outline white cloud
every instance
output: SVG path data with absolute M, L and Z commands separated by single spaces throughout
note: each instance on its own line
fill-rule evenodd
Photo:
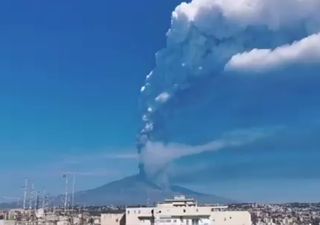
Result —
M 255 72 L 264 72 L 292 65 L 299 64 L 307 64 L 320 63 L 320 33 L 311 35 L 299 41 L 297 41 L 290 45 L 286 45 L 273 49 L 255 49 L 234 55 L 226 65 L 225 69 L 228 71 Z
M 180 23 L 175 23 L 174 25 L 183 23 L 181 21 L 190 22 L 194 22 L 201 27 L 207 30 L 221 30 L 213 26 L 209 27 L 210 23 L 212 25 L 214 21 L 218 21 L 222 19 L 228 23 L 236 26 L 240 23 L 242 27 L 253 25 L 261 26 L 259 25 L 266 25 L 269 29 L 276 30 L 284 27 L 293 25 L 298 21 L 306 20 L 310 21 L 311 20 L 319 25 L 320 19 L 319 21 L 320 16 L 318 10 L 320 7 L 320 0 L 240 0 L 236 1 L 232 0 L 194 0 L 190 3 L 183 3 L 179 6 L 176 9 L 173 13 L 173 20 L 180 20 Z M 205 21 L 200 19 L 205 15 L 209 20 Z M 182 27 L 189 27 L 187 26 L 179 26 Z
M 164 103 L 168 101 L 170 98 L 170 94 L 168 92 L 164 92 L 160 94 L 156 97 L 155 101 L 160 103 Z
M 296 91 L 285 85 L 281 86 L 287 88 L 288 92 L 272 87 L 264 90 L 265 85 L 259 81 L 247 79 L 243 76 L 230 81 L 233 77 L 226 79 L 220 79 L 224 74 L 225 69 L 248 72 L 267 71 L 299 63 L 308 66 L 312 63 L 320 63 L 320 44 L 319 40 L 320 24 L 320 0 L 194 0 L 188 3 L 181 3 L 172 14 L 171 26 L 167 34 L 167 46 L 156 54 L 156 65 L 151 74 L 147 76 L 145 84 L 147 89 L 142 92 L 143 106 L 143 127 L 140 133 L 141 146 L 146 145 L 146 150 L 142 156 L 142 160 L 146 165 L 146 169 L 156 171 L 164 165 L 177 158 L 203 151 L 213 151 L 231 146 L 227 144 L 220 147 L 221 142 L 217 141 L 201 146 L 193 146 L 161 143 L 161 135 L 166 132 L 159 123 L 166 123 L 166 130 L 171 124 L 171 113 L 185 110 L 185 102 L 191 102 L 187 98 L 201 89 L 209 89 L 202 92 L 201 98 L 210 98 L 217 95 L 215 104 L 217 115 L 223 117 L 222 112 L 226 105 L 233 105 L 227 115 L 236 115 L 231 120 L 236 120 L 244 117 L 244 109 L 248 110 L 250 115 L 256 113 L 249 106 L 261 104 L 261 106 L 272 105 L 275 96 L 279 95 L 278 106 L 275 110 L 281 114 L 280 106 L 289 106 L 299 100 L 309 106 L 314 107 L 313 102 L 299 99 L 301 95 L 294 99 Z M 227 103 L 219 106 L 219 96 L 231 96 Z M 301 84 L 297 79 L 287 79 L 287 83 Z M 162 104 L 167 101 L 169 96 L 174 104 Z M 317 84 L 309 79 L 304 85 Z M 255 88 L 247 88 L 247 80 Z M 265 113 L 262 107 L 256 111 Z M 269 116 L 262 114 L 261 119 Z M 201 105 L 201 99 L 195 103 Z M 291 97 L 286 99 L 284 93 Z M 155 143 L 149 140 L 160 140 Z M 207 85 L 200 86 L 207 81 Z M 243 110 L 238 114 L 236 110 Z M 170 93 L 165 95 L 158 93 Z M 155 159 L 149 161 L 149 157 Z M 219 120 L 218 126 L 222 124 Z M 221 120 L 226 120 L 224 116 Z M 265 96 L 273 96 L 269 98 Z
M 141 155 L 141 160 L 145 163 L 146 171 L 151 177 L 155 175 L 173 161 L 183 157 L 199 154 L 205 152 L 212 152 L 217 151 L 228 148 L 242 146 L 256 141 L 260 139 L 270 135 L 276 128 L 268 128 L 252 129 L 238 130 L 224 134 L 221 138 L 202 145 L 193 146 L 189 145 L 174 143 L 165 144 L 161 142 L 148 142 L 146 145 L 144 150 Z
M 170 110 L 170 107 L 163 107 L 165 102 L 176 98 L 181 90 L 192 89 L 198 79 L 211 79 L 222 74 L 227 63 L 231 57 L 238 54 L 250 52 L 261 59 L 256 66 L 267 67 L 270 63 L 275 65 L 279 62 L 273 62 L 272 57 L 268 57 L 265 66 L 261 61 L 265 60 L 265 55 L 276 54 L 286 54 L 283 60 L 288 62 L 298 60 L 302 57 L 293 55 L 290 49 L 301 48 L 301 55 L 312 53 L 312 49 L 305 49 L 298 46 L 303 44 L 296 43 L 288 49 L 286 45 L 308 36 L 313 40 L 312 34 L 320 32 L 320 0 L 194 0 L 188 3 L 181 3 L 172 13 L 171 27 L 167 33 L 167 46 L 156 54 L 156 66 L 146 78 L 145 85 L 142 89 L 143 107 L 145 117 L 143 121 L 144 125 L 151 122 L 157 127 L 153 120 L 157 121 L 157 116 L 162 115 L 161 110 Z M 316 59 L 312 54 L 309 59 Z

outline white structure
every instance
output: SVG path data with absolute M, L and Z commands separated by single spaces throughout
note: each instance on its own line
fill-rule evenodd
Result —
M 101 214 L 101 225 L 125 225 L 125 214 L 123 213 L 117 213 L 113 214 L 114 213 L 110 214 Z
M 0 225 L 15 225 L 16 224 L 14 220 L 0 220 Z
M 187 199 L 183 196 L 173 198 L 169 199 L 164 202 L 159 204 L 155 207 L 147 207 L 131 208 L 127 208 L 125 217 L 126 219 L 126 225 L 251 225 L 251 216 L 249 212 L 245 211 L 228 211 L 227 207 L 211 206 L 198 206 L 196 202 L 192 199 Z

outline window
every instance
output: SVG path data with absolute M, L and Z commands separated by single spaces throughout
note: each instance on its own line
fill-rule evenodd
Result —
M 199 219 L 192 219 L 192 225 L 198 225 L 199 223 Z

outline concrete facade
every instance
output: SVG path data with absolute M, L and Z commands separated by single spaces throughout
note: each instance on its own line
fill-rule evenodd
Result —
M 0 220 L 0 225 L 15 225 L 16 224 L 14 220 Z
M 127 208 L 125 214 L 126 225 L 251 225 L 251 216 L 249 212 L 245 211 L 228 211 L 227 207 L 223 206 L 200 206 L 192 199 L 187 199 L 182 196 L 173 199 L 169 199 L 162 203 L 160 203 L 155 207 L 143 207 Z M 112 217 L 107 219 L 114 221 L 100 225 L 121 225 L 113 222 L 116 221 Z
M 125 214 L 123 213 L 119 213 L 115 214 L 101 214 L 101 225 L 125 225 Z

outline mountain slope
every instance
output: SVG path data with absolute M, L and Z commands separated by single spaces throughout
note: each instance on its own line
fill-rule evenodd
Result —
M 199 193 L 179 186 L 174 185 L 166 188 L 160 188 L 160 187 L 141 176 L 137 175 L 138 176 L 132 176 L 121 179 L 91 190 L 84 191 L 76 193 L 75 200 L 77 204 L 94 205 L 104 205 L 108 204 L 119 205 L 136 205 L 141 204 L 143 205 L 150 204 L 164 200 L 166 198 L 171 198 L 176 195 L 185 195 L 194 198 L 202 203 L 230 203 L 231 201 L 227 199 L 221 197 Z

